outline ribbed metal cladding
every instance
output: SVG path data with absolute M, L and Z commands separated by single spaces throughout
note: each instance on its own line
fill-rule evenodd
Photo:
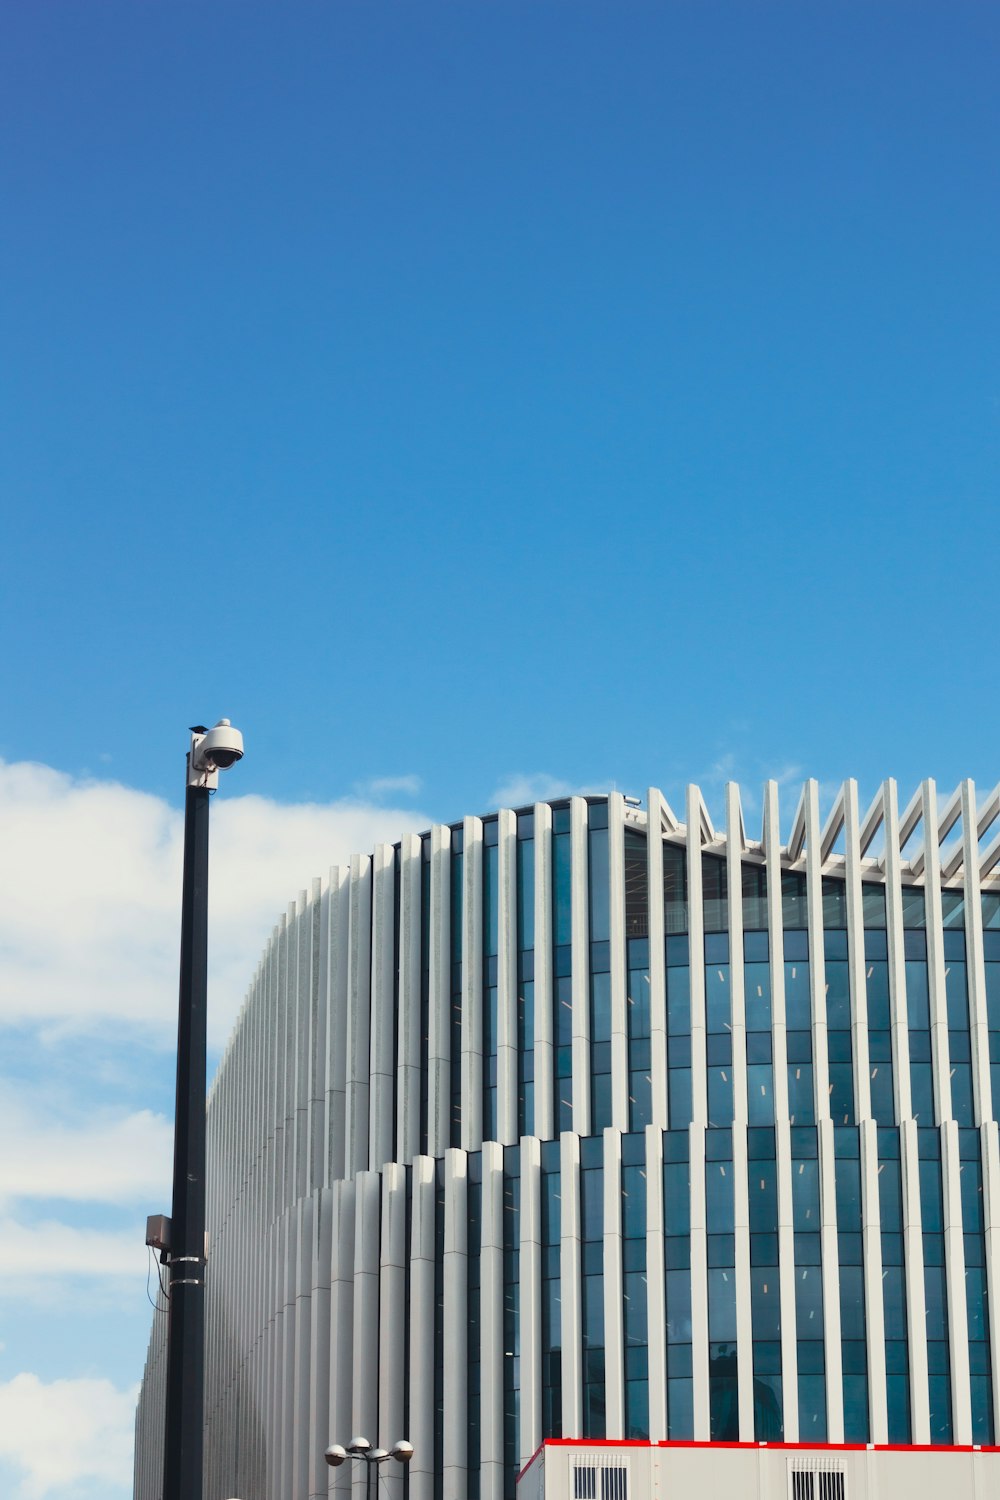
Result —
M 982 798 L 970 781 L 946 798 L 926 781 L 904 807 L 891 780 L 863 810 L 855 782 L 841 787 L 824 821 L 815 781 L 782 813 L 776 784 L 764 787 L 758 839 L 749 836 L 739 788 L 728 786 L 718 832 L 698 787 L 685 791 L 683 823 L 655 788 L 642 809 L 616 793 L 474 817 L 359 855 L 298 895 L 272 931 L 209 1095 L 206 1500 L 301 1500 L 362 1489 L 363 1465 L 327 1469 L 322 1450 L 359 1432 L 384 1448 L 407 1436 L 416 1450 L 408 1473 L 389 1460 L 379 1476 L 393 1500 L 505 1500 L 518 1468 L 546 1436 L 763 1439 L 777 1420 L 784 1440 L 808 1442 L 818 1419 L 829 1442 L 911 1441 L 992 1442 L 1000 1419 L 1000 1152 L 992 1084 L 1000 1075 L 1000 789 Z M 165 1322 L 156 1313 L 136 1420 L 135 1500 L 158 1500 L 161 1485 Z M 622 1182 L 642 1162 L 645 1222 L 628 1219 Z M 664 1187 L 680 1170 L 688 1186 L 682 1203 Z M 883 1191 L 885 1166 L 898 1174 L 898 1202 Z M 636 1285 L 644 1286 L 645 1323 L 635 1321 Z M 728 985 L 724 1023 L 711 995 Z M 816 1206 L 800 1195 L 807 1165 Z

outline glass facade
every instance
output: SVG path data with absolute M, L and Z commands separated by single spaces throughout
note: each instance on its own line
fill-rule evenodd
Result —
M 644 819 L 594 797 L 467 822 L 434 834 L 395 849 L 392 1009 L 420 1005 L 392 1035 L 392 1057 L 405 1082 L 386 1102 L 353 1073 L 339 1079 L 346 1123 L 333 1124 L 339 1103 L 332 1085 L 310 1139 L 328 1153 L 320 1179 L 360 1194 L 369 1134 L 405 1142 L 405 1302 L 424 1297 L 420 1322 L 406 1318 L 398 1410 L 432 1440 L 433 1496 L 441 1497 L 452 1405 L 463 1414 L 469 1500 L 487 1492 L 479 1470 L 493 1441 L 511 1500 L 526 1442 L 559 1437 L 910 1445 L 995 1442 L 991 1284 L 995 1229 L 987 1219 L 998 1145 L 992 1102 L 1000 1097 L 1000 874 L 987 869 L 976 908 L 953 860 L 943 862 L 941 894 L 908 859 L 893 891 L 883 864 L 865 856 L 852 894 L 845 857 L 826 851 L 816 878 L 798 848 L 777 856 L 750 841 L 739 858 L 708 828 L 692 850 L 685 831 L 663 820 L 661 886 Z M 465 1151 L 464 1271 L 446 1278 L 445 1201 L 462 1173 L 446 1149 L 478 1145 L 473 1119 L 481 1107 L 482 1148 Z M 481 1029 L 481 1076 L 462 1062 L 466 1022 Z M 399 934 L 412 910 L 421 954 L 401 954 Z M 396 1270 L 380 1240 L 376 1305 Z M 457 1317 L 466 1341 L 460 1370 L 444 1338 Z M 273 1011 L 256 1042 L 261 1057 L 283 1020 Z M 351 1121 L 364 1117 L 365 1145 L 350 1152 Z M 690 874 L 701 887 L 700 921 L 692 921 Z M 407 1002 L 399 965 L 412 962 L 414 997 Z M 431 1331 L 425 1365 L 413 1337 L 416 1327 Z M 704 1033 L 691 997 L 704 987 Z M 419 1122 L 404 1089 L 419 1087 Z

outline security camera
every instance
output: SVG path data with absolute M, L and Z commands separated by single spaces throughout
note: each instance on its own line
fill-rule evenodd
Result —
M 218 785 L 217 771 L 231 768 L 244 754 L 243 738 L 241 732 L 233 728 L 229 719 L 221 719 L 211 730 L 197 725 L 192 730 L 188 784 L 203 787 L 214 788 Z

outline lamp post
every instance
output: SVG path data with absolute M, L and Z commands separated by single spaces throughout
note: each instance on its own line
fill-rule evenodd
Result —
M 243 755 L 243 736 L 224 718 L 212 729 L 194 726 L 187 761 L 183 872 L 172 1212 L 163 1255 L 168 1269 L 168 1317 L 163 1500 L 201 1500 L 203 1477 L 205 1236 L 206 1013 L 209 798 L 218 783 L 218 772 L 232 767 Z
M 324 1457 L 327 1464 L 332 1467 L 339 1467 L 348 1459 L 364 1461 L 366 1465 L 366 1500 L 370 1500 L 372 1471 L 392 1457 L 405 1464 L 413 1458 L 413 1446 L 405 1439 L 398 1440 L 391 1449 L 373 1448 L 368 1439 L 357 1435 L 346 1448 L 338 1444 L 331 1444 L 325 1451 Z

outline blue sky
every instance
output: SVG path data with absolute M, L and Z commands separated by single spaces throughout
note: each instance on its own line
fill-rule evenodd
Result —
M 0 12 L 0 486 L 6 519 L 0 556 L 0 797 L 7 932 L 0 932 L 0 1113 L 31 1168 L 0 1175 L 0 1409 L 43 1434 L 65 1410 L 122 1413 L 141 1362 L 148 1308 L 127 1250 L 147 1210 L 165 1206 L 184 727 L 227 713 L 245 729 L 249 754 L 219 800 L 213 967 L 219 1043 L 273 920 L 304 882 L 354 846 L 540 789 L 703 785 L 717 806 L 726 778 L 744 781 L 752 804 L 766 775 L 796 780 L 898 777 L 904 797 L 922 776 L 996 782 L 995 599 L 1000 448 L 998 9 L 981 3 L 486 3 L 47 3 Z M 4 1492 L 64 1500 L 70 1476 L 37 1471 L 0 1437 Z M 128 1494 L 117 1440 L 104 1439 L 77 1496 Z M 110 1176 L 57 1170 L 60 1153 L 97 1132 Z M 99 1234 L 114 1275 L 78 1280 L 73 1235 Z

